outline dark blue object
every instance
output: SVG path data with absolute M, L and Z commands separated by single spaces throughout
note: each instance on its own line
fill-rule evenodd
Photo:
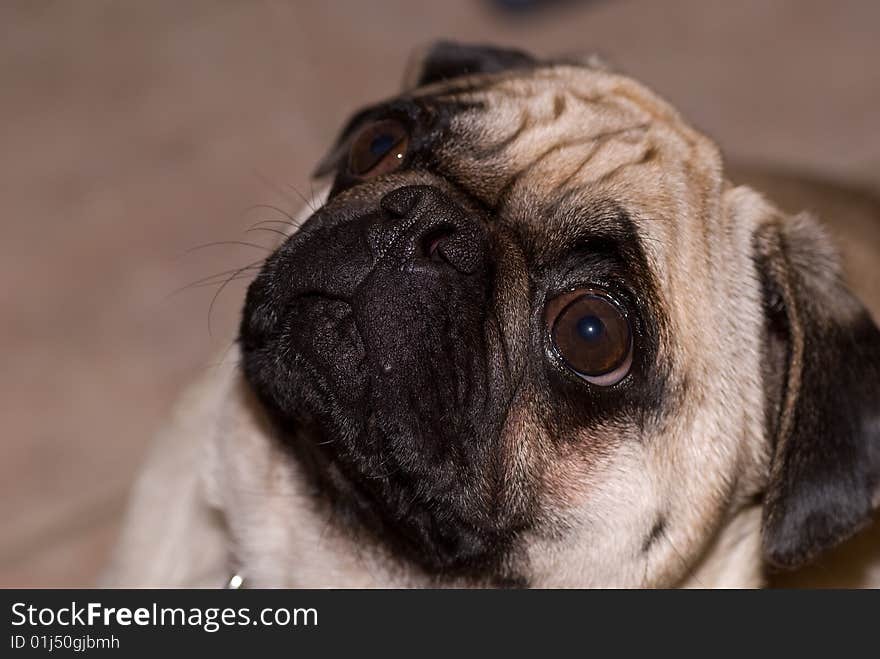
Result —
M 388 133 L 380 133 L 374 137 L 370 144 L 370 150 L 372 154 L 379 156 L 383 155 L 389 151 L 394 146 L 395 142 L 394 137 Z
M 587 341 L 594 342 L 600 339 L 605 334 L 605 326 L 601 319 L 594 315 L 586 315 L 579 320 L 577 324 L 577 330 L 579 335 Z

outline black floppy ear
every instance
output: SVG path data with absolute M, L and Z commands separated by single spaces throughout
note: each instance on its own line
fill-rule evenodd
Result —
M 420 86 L 465 75 L 484 73 L 495 73 L 512 69 L 528 68 L 538 63 L 536 59 L 522 51 L 483 45 L 462 44 L 449 41 L 438 41 L 431 45 L 416 51 L 410 58 L 404 78 L 403 89 L 407 90 Z
M 808 216 L 799 216 L 766 226 L 756 236 L 757 265 L 763 281 L 768 336 L 765 379 L 770 403 L 769 423 L 775 440 L 763 514 L 763 545 L 766 561 L 776 568 L 796 568 L 865 527 L 880 502 L 880 331 L 864 307 L 843 284 L 837 258 L 825 233 Z

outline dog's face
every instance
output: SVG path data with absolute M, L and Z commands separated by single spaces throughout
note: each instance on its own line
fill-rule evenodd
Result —
M 318 173 L 335 176 L 329 198 L 269 259 L 248 293 L 240 337 L 245 375 L 317 487 L 345 523 L 431 575 L 500 584 L 670 585 L 689 574 L 726 523 L 742 510 L 763 504 L 764 554 L 776 565 L 795 566 L 856 530 L 876 504 L 880 467 L 878 398 L 880 334 L 860 305 L 844 290 L 820 236 L 804 218 L 785 218 L 750 191 L 726 184 L 718 149 L 654 95 L 628 78 L 579 64 L 539 64 L 523 53 L 440 44 L 415 66 L 404 94 L 356 114 Z

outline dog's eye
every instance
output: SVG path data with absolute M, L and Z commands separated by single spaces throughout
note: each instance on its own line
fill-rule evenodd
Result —
M 392 172 L 401 166 L 405 157 L 408 144 L 408 134 L 406 129 L 400 122 L 393 120 L 381 120 L 369 124 L 360 131 L 353 140 L 349 156 L 349 172 L 357 178 L 371 178 Z
M 546 320 L 553 348 L 569 368 L 586 381 L 599 386 L 611 386 L 621 381 L 628 373 L 632 364 L 632 336 L 630 324 L 626 315 L 616 303 L 600 292 L 589 290 L 581 290 L 563 294 L 551 300 L 546 309 Z

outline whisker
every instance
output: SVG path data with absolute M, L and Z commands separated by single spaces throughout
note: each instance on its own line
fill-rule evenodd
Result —
M 310 209 L 313 214 L 317 209 L 313 205 L 311 199 L 305 197 L 296 187 L 289 183 L 288 182 L 288 187 L 292 189 L 302 200 L 306 206 Z
M 217 300 L 224 289 L 241 273 L 250 268 L 247 266 L 237 270 L 225 281 L 213 295 L 208 311 L 208 330 L 209 336 L 213 337 L 211 322 L 212 312 Z
M 286 239 L 290 236 L 288 234 L 280 230 L 267 227 L 251 227 L 244 232 L 247 233 L 258 231 L 261 231 L 274 233 Z
M 231 274 L 234 275 L 243 271 L 252 269 L 255 270 L 259 269 L 265 261 L 261 260 L 236 268 L 230 269 L 196 281 L 191 284 L 218 283 L 223 280 L 224 277 Z M 209 281 L 211 280 L 217 280 L 215 281 Z
M 249 213 L 250 211 L 262 209 L 263 210 L 271 210 L 280 214 L 289 220 L 291 223 L 296 224 L 296 218 L 279 207 L 269 204 L 262 203 L 252 205 L 246 208 L 244 212 Z
M 233 281 L 246 280 L 251 278 L 251 274 L 241 274 L 237 275 L 233 274 L 231 278 L 222 279 L 190 285 L 188 288 L 195 289 L 216 286 L 225 282 L 226 281 Z
M 244 241 L 216 241 L 195 246 L 187 249 L 185 253 L 190 253 L 210 247 L 229 245 L 236 245 L 262 249 L 268 251 L 272 251 L 272 249 L 263 245 L 261 245 Z
M 253 228 L 260 225 L 265 224 L 273 223 L 274 224 L 280 224 L 286 226 L 296 227 L 295 223 L 289 221 L 276 219 L 264 219 L 253 224 L 248 228 Z
M 205 277 L 190 283 L 175 290 L 168 294 L 164 299 L 166 300 L 184 291 L 204 284 L 219 283 L 223 277 L 230 274 L 235 275 L 249 269 L 257 269 L 262 265 L 263 261 L 262 259 L 241 267 L 228 270 Z
M 274 192 L 287 201 L 292 201 L 285 192 L 284 190 L 274 183 L 267 177 L 257 170 L 253 168 L 252 173 L 265 185 L 274 191 Z

